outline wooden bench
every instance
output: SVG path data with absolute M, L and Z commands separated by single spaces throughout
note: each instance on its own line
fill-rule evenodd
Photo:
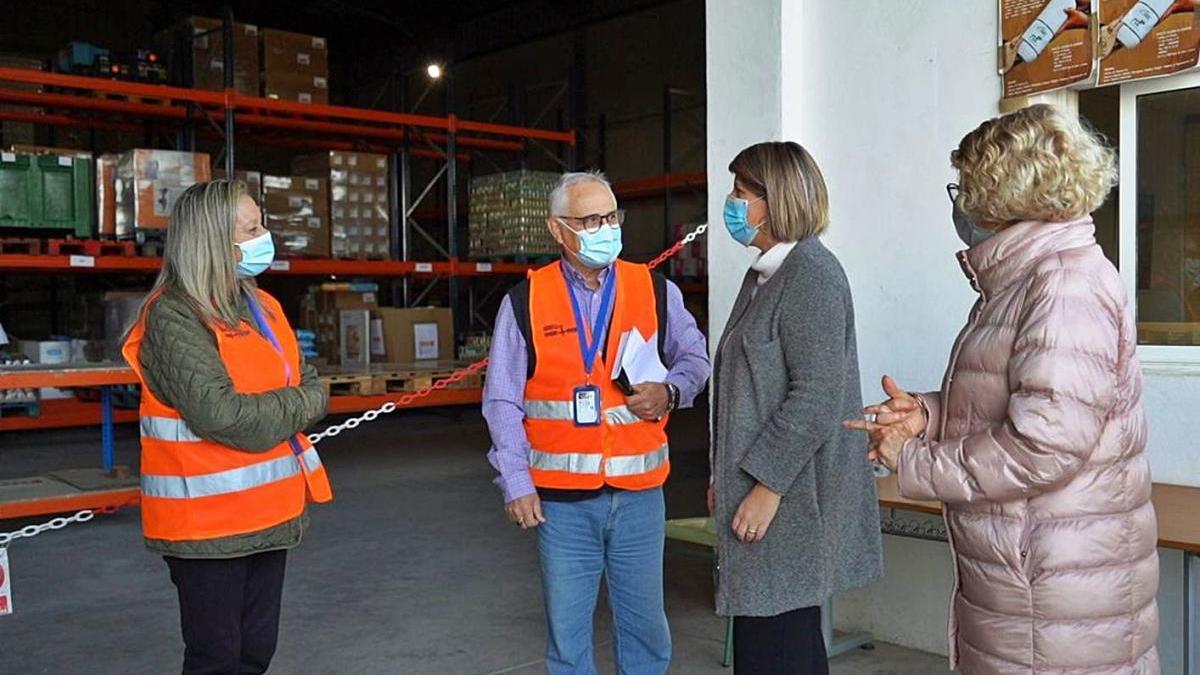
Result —
M 1183 577 L 1184 636 L 1183 653 L 1186 672 L 1200 674 L 1200 655 L 1194 642 L 1195 623 L 1200 609 L 1200 502 L 1200 488 L 1156 483 L 1153 487 L 1152 498 L 1158 518 L 1158 544 L 1160 548 L 1180 551 L 1184 554 Z M 716 535 L 712 518 L 687 518 L 667 521 L 665 538 L 716 550 Z M 895 475 L 877 480 L 878 499 L 881 509 L 893 509 L 941 516 L 941 503 L 912 500 L 900 495 Z M 858 634 L 832 639 L 831 628 L 824 626 L 830 657 L 868 643 L 871 637 Z M 724 665 L 729 666 L 732 660 L 732 617 L 727 624 Z M 832 605 L 823 608 L 823 622 L 831 623 Z

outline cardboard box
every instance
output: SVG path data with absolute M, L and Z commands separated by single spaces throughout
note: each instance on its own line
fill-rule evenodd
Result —
M 320 37 L 274 29 L 264 29 L 261 36 L 262 96 L 308 103 L 328 103 L 328 80 L 329 72 L 326 40 Z
M 453 317 L 451 310 L 444 308 L 427 307 L 423 308 L 380 308 L 374 313 L 381 320 L 385 362 L 403 364 L 417 361 L 434 360 L 448 361 L 454 359 L 455 350 Z
M 323 178 L 300 176 L 263 176 L 263 204 L 266 226 L 274 235 L 277 256 L 302 255 L 321 257 L 330 257 L 330 239 L 328 193 L 327 181 Z
M 330 216 L 331 252 L 333 257 L 359 259 L 385 259 L 389 257 L 391 236 L 388 184 L 389 170 L 387 156 L 380 154 L 331 151 L 297 158 L 293 161 L 293 172 L 299 175 L 322 177 L 328 179 Z
M 164 230 L 168 225 L 171 211 L 178 197 L 191 185 L 211 179 L 209 154 L 147 149 L 135 149 L 123 154 L 118 166 L 115 192 L 118 199 L 116 215 L 116 235 L 121 238 L 137 237 L 141 230 Z
M 22 354 L 34 363 L 48 365 L 69 363 L 71 354 L 71 344 L 69 340 L 34 341 L 22 340 L 20 344 Z
M 341 310 L 356 309 L 372 310 L 378 307 L 376 292 L 330 291 L 317 291 L 312 295 L 311 314 L 306 316 L 303 323 L 317 334 L 316 342 L 317 350 L 322 357 L 334 361 L 340 357 L 340 314 Z
M 67 340 L 53 341 L 22 341 L 20 345 L 23 355 L 35 363 L 46 365 L 71 363 L 72 342 Z M 73 394 L 69 391 L 57 388 L 44 387 L 39 389 L 39 398 L 45 400 L 73 398 Z
M 184 83 L 198 89 L 221 91 L 225 90 L 223 23 L 221 19 L 193 16 L 186 20 L 183 25 L 170 39 L 174 40 L 168 53 L 172 54 L 173 67 L 179 65 L 178 71 L 185 74 Z M 234 89 L 240 93 L 253 96 L 260 95 L 260 68 L 259 33 L 257 26 L 234 22 L 233 27 Z M 176 64 L 176 55 L 183 58 L 183 63 Z M 190 42 L 190 49 L 178 42 Z
M 96 161 L 96 195 L 97 229 L 98 235 L 105 238 L 112 238 L 116 236 L 116 214 L 117 210 L 116 179 L 119 161 L 121 156 L 117 154 L 101 154 Z
M 367 367 L 371 361 L 370 334 L 370 326 L 371 320 L 370 311 L 366 309 L 348 309 L 339 311 L 339 359 L 342 367 Z
M 256 171 L 235 170 L 234 176 L 236 180 L 240 180 L 247 186 L 247 192 L 261 208 L 263 205 L 263 173 Z M 212 176 L 213 180 L 226 179 L 226 174 L 223 168 L 215 167 L 212 170 Z

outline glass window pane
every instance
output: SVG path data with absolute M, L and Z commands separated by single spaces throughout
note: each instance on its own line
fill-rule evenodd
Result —
M 1200 113 L 1200 87 L 1137 97 L 1138 139 L 1137 176 L 1137 296 L 1139 343 L 1159 345 L 1200 345 Z
M 1115 148 L 1119 144 L 1120 118 L 1120 90 L 1118 86 L 1082 91 L 1079 95 L 1079 111 L 1086 124 L 1104 136 L 1108 143 Z M 1103 206 L 1094 213 L 1093 217 L 1096 227 L 1096 237 L 1105 254 L 1115 265 L 1119 265 L 1119 188 L 1114 186 Z

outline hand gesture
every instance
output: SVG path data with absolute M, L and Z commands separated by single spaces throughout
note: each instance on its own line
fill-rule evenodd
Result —
M 847 420 L 843 424 L 846 428 L 868 432 L 870 439 L 868 458 L 873 461 L 878 461 L 891 470 L 895 470 L 900 451 L 907 440 L 922 435 L 928 424 L 925 411 L 916 398 L 898 386 L 891 377 L 885 375 L 882 380 L 883 391 L 889 398 L 884 402 L 864 408 L 864 414 L 874 415 L 874 420 Z
M 626 398 L 627 407 L 642 420 L 653 421 L 660 419 L 666 414 L 669 404 L 668 390 L 664 383 L 641 383 L 633 386 L 634 394 Z

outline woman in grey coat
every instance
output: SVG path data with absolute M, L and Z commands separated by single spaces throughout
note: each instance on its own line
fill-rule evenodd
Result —
M 717 522 L 719 562 L 717 612 L 734 618 L 735 670 L 738 675 L 829 672 L 821 629 L 820 606 L 834 594 L 871 583 L 882 575 L 881 537 L 873 472 L 864 455 L 865 441 L 841 426 L 841 420 L 858 415 L 862 407 L 851 291 L 839 261 L 818 239 L 828 223 L 828 199 L 824 180 L 812 156 L 796 143 L 770 142 L 743 149 L 728 167 L 736 180 L 725 207 L 725 225 L 734 240 L 763 252 L 748 270 L 718 348 L 715 370 L 712 476 L 708 503 Z

